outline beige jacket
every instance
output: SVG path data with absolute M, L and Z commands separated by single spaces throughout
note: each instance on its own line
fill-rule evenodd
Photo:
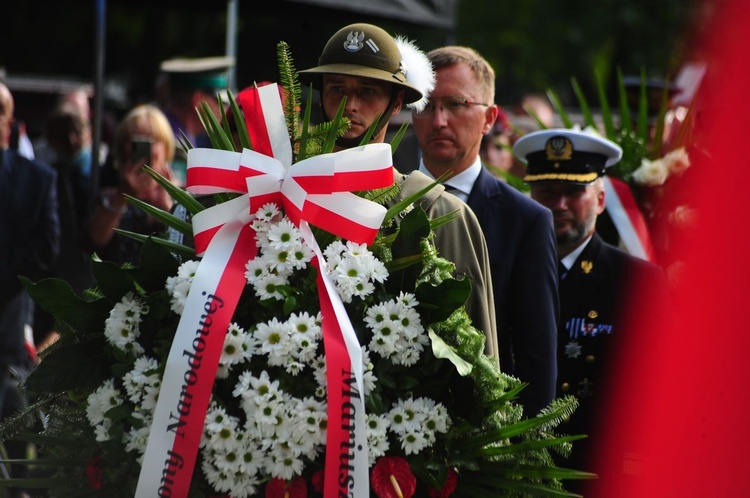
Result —
M 440 256 L 454 263 L 456 267 L 456 276 L 468 275 L 472 283 L 472 292 L 465 306 L 474 327 L 483 332 L 486 338 L 485 353 L 499 359 L 492 283 L 490 273 L 488 251 L 482 230 L 476 217 L 468 205 L 456 197 L 447 193 L 442 185 L 437 185 L 423 197 L 421 204 L 430 219 L 457 211 L 457 218 L 435 230 L 435 245 Z M 408 177 L 394 170 L 394 180 L 401 184 L 399 200 L 406 198 L 431 184 L 433 180 L 418 171 L 413 171 Z

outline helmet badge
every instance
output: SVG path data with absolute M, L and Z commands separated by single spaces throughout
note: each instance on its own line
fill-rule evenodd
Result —
M 352 31 L 347 36 L 346 40 L 343 45 L 345 49 L 349 52 L 357 52 L 363 48 L 363 41 L 365 36 L 364 32 Z

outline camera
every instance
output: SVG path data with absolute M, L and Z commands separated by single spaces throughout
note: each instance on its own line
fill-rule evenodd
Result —
M 145 136 L 133 136 L 131 143 L 131 162 L 137 163 L 144 159 L 147 164 L 151 162 L 152 138 Z

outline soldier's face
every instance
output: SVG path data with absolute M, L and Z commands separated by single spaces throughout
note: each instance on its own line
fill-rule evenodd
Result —
M 605 202 L 605 194 L 601 180 L 597 180 L 593 185 L 577 185 L 559 182 L 532 184 L 531 189 L 531 197 L 552 211 L 555 231 L 559 249 L 573 249 L 594 232 L 597 216 L 604 210 Z
M 373 79 L 341 75 L 324 75 L 323 79 L 322 100 L 323 108 L 328 119 L 332 119 L 336 114 L 342 99 L 347 97 L 343 115 L 351 121 L 351 126 L 344 136 L 346 138 L 354 138 L 363 135 L 380 115 L 385 112 L 388 106 L 394 85 Z M 383 142 L 385 135 L 386 127 L 384 127 L 373 142 Z M 391 114 L 396 115 L 400 109 L 400 102 Z

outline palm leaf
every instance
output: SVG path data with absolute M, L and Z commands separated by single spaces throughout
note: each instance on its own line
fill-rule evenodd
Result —
M 644 143 L 648 143 L 649 139 L 648 132 L 648 100 L 646 86 L 646 78 L 645 69 L 641 69 L 638 109 L 636 127 L 636 136 L 644 141 Z
M 164 188 L 174 201 L 185 207 L 191 215 L 195 215 L 206 208 L 190 194 L 179 187 L 163 176 L 155 170 L 149 167 L 144 165 L 143 169 L 150 176 L 163 188 Z
M 138 241 L 142 243 L 150 238 L 155 242 L 165 247 L 171 251 L 178 254 L 189 257 L 195 257 L 195 252 L 194 248 L 179 244 L 163 238 L 146 235 L 125 230 L 117 228 L 115 228 L 114 232 Z
M 408 121 L 404 121 L 392 138 L 390 143 L 392 151 L 394 154 L 400 144 L 408 129 L 409 125 Z
M 607 97 L 603 78 L 600 72 L 595 72 L 595 81 L 600 104 L 601 108 L 602 118 L 604 128 L 605 136 L 611 139 L 616 135 L 616 129 L 610 104 Z
M 134 205 L 163 223 L 185 235 L 192 236 L 192 225 L 168 212 L 149 204 L 129 195 L 124 194 L 124 196 L 128 202 Z
M 235 97 L 231 91 L 228 94 L 230 106 L 232 110 L 232 114 L 240 143 L 243 148 L 251 150 L 253 149 L 252 144 L 244 117 L 244 115 L 236 101 Z
M 620 112 L 620 129 L 627 133 L 632 132 L 632 127 L 630 117 L 630 111 L 628 105 L 627 93 L 625 89 L 624 80 L 621 68 L 617 67 L 617 77 Z
M 573 87 L 574 92 L 577 98 L 583 114 L 586 125 L 596 128 L 596 123 L 591 112 L 589 105 L 578 82 L 576 78 L 572 78 L 571 83 Z
M 573 128 L 573 123 L 568 114 L 565 110 L 558 95 L 554 90 L 550 89 L 547 92 L 549 98 L 553 106 L 559 115 L 565 128 Z

